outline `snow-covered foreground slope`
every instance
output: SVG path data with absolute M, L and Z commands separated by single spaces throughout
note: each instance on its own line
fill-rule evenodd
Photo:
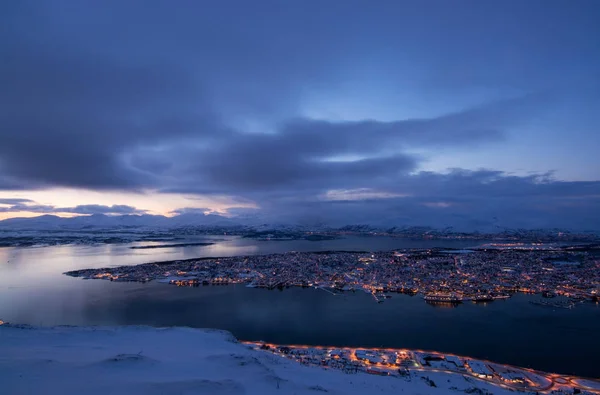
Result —
M 464 393 L 487 394 L 507 394 L 512 392 L 470 378 L 442 373 L 430 373 L 426 375 L 436 386 L 417 374 L 409 379 L 372 376 L 364 373 L 347 374 L 337 371 L 305 366 L 266 352 L 255 351 L 237 342 L 231 334 L 222 331 L 185 328 L 115 327 L 81 327 L 25 328 L 5 325 L 0 327 L 0 393 L 8 395 L 29 394 L 67 395 L 72 394 L 104 395 L 113 394 L 142 395 L 167 394 L 265 394 L 370 394 L 459 394 Z

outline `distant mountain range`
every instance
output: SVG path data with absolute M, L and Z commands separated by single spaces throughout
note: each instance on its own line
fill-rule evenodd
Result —
M 217 226 L 222 227 L 235 226 L 239 226 L 239 223 L 227 217 L 211 214 L 207 215 L 201 214 L 183 214 L 173 217 L 169 217 L 157 215 L 122 215 L 112 216 L 101 214 L 90 215 L 67 218 L 50 215 L 44 215 L 36 217 L 24 218 L 11 218 L 0 221 L 0 228 L 40 230 L 63 229 L 102 229 L 121 228 L 146 227 L 169 228 L 187 226 Z
M 11 218 L 0 221 L 0 231 L 16 231 L 25 230 L 40 231 L 44 230 L 53 231 L 63 230 L 68 231 L 135 229 L 159 229 L 192 228 L 189 230 L 199 230 L 209 233 L 212 229 L 219 233 L 226 231 L 243 234 L 243 232 L 276 230 L 283 231 L 307 231 L 353 233 L 385 233 L 389 234 L 440 237 L 452 235 L 502 234 L 507 236 L 516 237 L 520 236 L 527 237 L 543 236 L 568 237 L 575 233 L 568 230 L 558 229 L 510 229 L 497 226 L 474 229 L 468 231 L 452 227 L 440 228 L 409 226 L 376 226 L 365 224 L 355 224 L 338 227 L 331 227 L 324 224 L 299 224 L 265 223 L 255 217 L 227 217 L 215 214 L 186 213 L 180 215 L 169 217 L 157 215 L 125 215 L 113 216 L 98 214 L 65 218 L 52 215 L 45 215 L 27 218 Z M 598 232 L 576 232 L 592 236 L 598 236 Z

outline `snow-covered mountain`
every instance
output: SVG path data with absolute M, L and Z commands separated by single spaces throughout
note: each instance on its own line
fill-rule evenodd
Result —
M 305 366 L 269 353 L 252 350 L 236 341 L 231 334 L 218 330 L 182 328 L 118 327 L 89 327 L 25 328 L 0 325 L 0 394 L 45 394 L 52 395 L 75 394 L 116 394 L 120 395 L 155 394 L 268 395 L 291 394 L 305 395 L 328 394 L 342 395 L 367 394 L 443 395 L 452 393 L 497 394 L 515 394 L 509 390 L 478 380 L 466 379 L 460 374 L 415 372 L 410 378 L 381 377 L 363 373 L 348 374 L 338 371 Z
M 255 217 L 228 217 L 216 214 L 185 213 L 171 217 L 156 215 L 124 215 L 112 216 L 100 214 L 67 218 L 52 215 L 24 218 L 11 218 L 0 221 L 0 230 L 94 230 L 133 228 L 180 228 L 184 227 L 225 228 L 234 228 L 249 227 L 255 230 L 267 230 L 271 229 L 286 230 L 315 230 L 324 229 L 324 225 L 311 226 L 280 223 L 266 223 Z
M 114 216 L 99 214 L 66 218 L 50 215 L 27 218 L 12 218 L 0 221 L 0 231 L 92 231 L 115 230 L 130 230 L 137 229 L 144 230 L 191 228 L 203 229 L 206 231 L 227 229 L 241 231 L 247 230 L 258 231 L 278 230 L 291 232 L 314 231 L 336 231 L 358 233 L 379 233 L 430 236 L 438 236 L 462 234 L 481 235 L 487 234 L 504 235 L 512 237 L 539 235 L 539 236 L 566 235 L 573 233 L 568 230 L 554 228 L 550 229 L 540 228 L 512 228 L 486 224 L 481 226 L 463 227 L 450 226 L 439 228 L 428 226 L 414 226 L 389 222 L 382 224 L 373 223 L 355 224 L 346 224 L 338 226 L 329 226 L 323 223 L 300 223 L 266 222 L 257 217 L 228 217 L 216 214 L 184 213 L 171 217 L 156 215 L 122 215 Z M 598 236 L 598 232 L 591 231 L 587 232 L 575 232 Z

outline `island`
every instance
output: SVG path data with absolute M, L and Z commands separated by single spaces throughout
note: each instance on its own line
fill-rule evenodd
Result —
M 332 293 L 362 291 L 370 293 L 377 302 L 383 302 L 391 293 L 420 294 L 427 303 L 456 305 L 468 301 L 479 303 L 508 298 L 516 292 L 539 294 L 547 299 L 536 304 L 567 309 L 585 301 L 598 301 L 600 294 L 600 259 L 594 250 L 569 247 L 549 247 L 542 249 L 538 246 L 511 248 L 501 247 L 470 250 L 413 249 L 382 252 L 356 252 L 340 251 L 318 252 L 292 252 L 281 254 L 178 260 L 112 268 L 75 270 L 65 273 L 69 276 L 116 281 L 157 281 L 182 286 L 244 284 L 249 287 L 280 289 L 291 287 L 317 287 Z

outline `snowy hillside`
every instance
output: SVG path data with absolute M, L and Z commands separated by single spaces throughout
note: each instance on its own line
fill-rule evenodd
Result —
M 404 394 L 408 395 L 476 393 L 481 394 L 508 394 L 513 392 L 458 375 L 442 373 L 427 373 L 427 379 L 419 377 L 417 372 L 410 378 L 379 377 L 362 373 L 346 374 L 339 371 L 304 366 L 292 361 L 264 352 L 252 350 L 236 341 L 231 334 L 221 331 L 184 328 L 117 327 L 111 328 L 62 327 L 50 328 L 25 328 L 3 325 L 0 329 L 0 393 L 13 395 L 30 394 L 66 395 L 71 394 L 121 394 L 125 395 L 184 394 L 236 395 L 241 394 L 334 394 L 338 395 L 367 394 Z

